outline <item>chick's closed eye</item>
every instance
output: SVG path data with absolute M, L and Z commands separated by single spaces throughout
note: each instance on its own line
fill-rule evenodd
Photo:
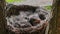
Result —
M 41 14 L 40 13 L 39 18 L 42 20 L 46 19 L 45 15 Z

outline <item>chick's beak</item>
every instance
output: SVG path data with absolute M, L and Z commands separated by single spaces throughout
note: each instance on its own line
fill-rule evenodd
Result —
M 34 22 L 36 23 L 40 23 L 40 20 L 36 19 L 35 20 Z

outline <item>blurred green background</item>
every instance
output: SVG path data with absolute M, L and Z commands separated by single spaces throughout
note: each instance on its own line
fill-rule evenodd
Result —
M 50 10 L 52 9 L 52 6 L 48 5 L 50 6 L 45 6 L 45 9 Z
M 26 1 L 24 0 L 6 0 L 7 3 L 19 2 Z M 43 6 L 46 8 L 44 9 L 51 10 L 51 6 L 49 4 L 48 6 Z
M 10 3 L 17 2 L 21 2 L 25 0 L 6 0 L 6 2 Z

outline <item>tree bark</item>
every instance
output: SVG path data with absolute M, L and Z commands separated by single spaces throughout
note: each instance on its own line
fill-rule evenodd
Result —
M 5 13 L 4 15 L 5 11 L 5 8 L 4 10 L 5 4 L 5 0 L 0 0 L 0 34 L 5 34 L 6 33 L 5 26 L 6 21 L 5 20 Z
M 56 10 L 57 14 L 57 34 L 60 34 L 60 0 L 55 1 L 57 2 L 56 9 L 57 7 L 57 12 Z
M 60 34 L 60 0 L 54 0 L 53 3 L 52 10 L 53 8 L 53 15 L 54 15 L 50 23 L 50 27 L 49 34 Z

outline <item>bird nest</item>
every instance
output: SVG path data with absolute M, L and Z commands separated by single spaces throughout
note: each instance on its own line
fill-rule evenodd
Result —
M 24 5 L 18 5 L 20 6 L 9 4 L 11 5 L 7 5 L 6 10 L 6 15 L 7 25 L 7 29 L 13 32 L 18 33 L 20 33 L 23 32 L 21 33 L 28 32 L 26 33 L 30 32 L 29 33 L 40 30 L 44 29 L 44 27 L 46 27 L 48 22 L 51 18 L 51 13 L 44 9 L 38 6 L 34 6 Z

